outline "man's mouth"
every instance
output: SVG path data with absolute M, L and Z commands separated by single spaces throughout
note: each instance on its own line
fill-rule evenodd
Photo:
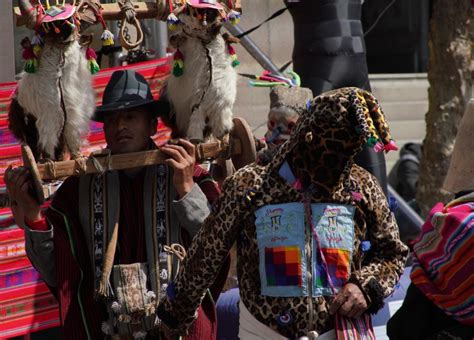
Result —
M 126 142 L 132 139 L 132 137 L 127 135 L 121 135 L 116 138 L 117 142 L 120 143 Z

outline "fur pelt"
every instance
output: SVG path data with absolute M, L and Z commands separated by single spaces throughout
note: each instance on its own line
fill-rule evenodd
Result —
M 176 118 L 176 123 L 179 134 L 194 140 L 203 140 L 205 128 L 216 138 L 221 138 L 232 129 L 232 110 L 236 97 L 237 74 L 233 68 L 225 40 L 220 32 L 221 24 L 217 21 L 221 19 L 217 16 L 213 22 L 209 22 L 207 26 L 203 26 L 199 20 L 185 12 L 178 15 L 181 23 L 177 31 L 170 36 L 170 45 L 179 48 L 184 56 L 184 73 L 181 77 L 169 76 L 167 84 L 167 96 L 172 105 Z
M 84 137 L 88 130 L 88 125 L 95 108 L 95 98 L 92 87 L 92 78 L 88 68 L 85 53 L 85 48 L 81 47 L 76 39 L 66 44 L 50 44 L 46 42 L 41 52 L 37 73 L 23 73 L 18 85 L 18 90 L 15 99 L 24 112 L 24 122 L 34 122 L 38 133 L 38 146 L 30 145 L 32 150 L 38 150 L 38 155 L 45 158 L 56 159 L 62 154 L 61 145 L 62 138 L 73 159 L 80 156 L 80 148 Z M 22 131 L 21 126 L 15 125 L 19 118 L 14 116 L 21 115 L 21 110 L 10 111 L 10 127 L 17 138 L 27 143 L 32 141 L 27 138 L 27 131 Z

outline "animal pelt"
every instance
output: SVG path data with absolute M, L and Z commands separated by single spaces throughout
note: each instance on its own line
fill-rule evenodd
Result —
M 79 45 L 78 41 L 75 39 L 66 44 L 51 44 L 45 43 L 39 58 L 39 66 L 36 73 L 23 73 L 18 85 L 18 89 L 15 99 L 24 112 L 24 121 L 30 125 L 34 122 L 38 135 L 38 146 L 30 145 L 33 150 L 38 150 L 37 155 L 45 158 L 56 159 L 63 153 L 56 148 L 61 148 L 61 139 L 64 138 L 64 143 L 73 158 L 79 157 L 81 144 L 84 136 L 88 130 L 88 125 L 95 108 L 95 98 L 91 84 L 92 80 L 90 72 L 87 66 L 87 61 L 84 48 Z M 32 141 L 26 137 L 28 131 L 22 131 L 22 126 L 16 126 L 19 117 L 14 117 L 22 114 L 20 110 L 14 111 L 10 110 L 10 127 L 17 138 L 27 143 Z M 11 107 L 16 108 L 16 104 Z
M 205 27 L 199 20 L 187 13 L 180 13 L 178 17 L 180 21 L 179 27 L 170 37 L 170 44 L 180 50 L 184 56 L 184 73 L 181 77 L 169 76 L 167 83 L 167 96 L 172 105 L 175 115 L 178 132 L 181 136 L 185 136 L 193 140 L 204 140 L 204 130 L 208 130 L 212 135 L 218 138 L 222 137 L 231 130 L 233 126 L 232 119 L 233 115 L 232 110 L 236 97 L 237 74 L 233 68 L 226 42 L 221 33 L 221 24 L 217 15 L 212 19 L 208 14 L 208 23 Z

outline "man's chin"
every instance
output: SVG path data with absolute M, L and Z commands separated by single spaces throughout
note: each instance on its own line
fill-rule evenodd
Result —
M 136 152 L 145 151 L 145 149 L 132 146 L 128 145 L 123 145 L 125 146 L 118 146 L 111 149 L 111 153 L 114 154 L 121 154 L 132 153 Z

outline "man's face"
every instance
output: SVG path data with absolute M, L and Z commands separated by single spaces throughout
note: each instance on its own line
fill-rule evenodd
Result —
M 105 138 L 109 149 L 111 150 L 112 154 L 118 154 L 143 151 L 147 150 L 150 137 L 156 132 L 157 124 L 157 120 L 152 118 L 145 108 L 141 107 L 127 110 L 116 111 L 107 113 L 104 118 L 104 128 Z

